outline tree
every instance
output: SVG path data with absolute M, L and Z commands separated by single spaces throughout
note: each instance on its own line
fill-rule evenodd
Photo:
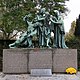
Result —
M 75 38 L 74 31 L 75 33 L 76 22 L 74 20 L 71 24 L 71 30 L 70 28 L 69 33 L 66 34 L 66 41 L 69 41 L 74 39 Z
M 3 39 L 11 39 L 12 38 L 12 34 L 10 38 L 10 35 L 14 30 L 22 31 L 20 30 L 25 30 L 27 28 L 23 21 L 23 17 L 30 12 L 36 11 L 32 9 L 35 5 L 34 4 L 31 0 L 0 0 L 0 31 L 4 32 L 3 33 Z
M 43 7 L 45 7 L 52 15 L 54 11 L 54 10 L 58 10 L 62 13 L 64 13 L 69 10 L 66 8 L 65 2 L 70 0 L 33 0 L 38 4 L 39 4 Z
M 9 39 L 13 38 L 14 35 L 11 35 L 15 29 L 16 30 L 20 31 L 23 30 L 28 30 L 25 28 L 27 28 L 24 22 L 23 21 L 23 17 L 27 14 L 32 13 L 33 16 L 33 18 L 37 9 L 34 8 L 39 4 L 43 7 L 45 7 L 49 12 L 50 10 L 50 12 L 52 15 L 54 10 L 58 10 L 64 13 L 67 9 L 65 7 L 65 2 L 69 0 L 0 0 L 0 30 L 3 34 L 3 39 Z
M 77 20 L 76 18 L 76 24 L 75 33 L 74 31 L 75 36 L 78 36 L 79 38 L 80 34 L 80 13 Z
M 74 35 L 75 30 L 76 26 L 76 22 L 74 20 L 71 24 L 71 30 L 70 28 L 69 33 L 67 33 L 65 37 L 67 44 L 69 48 L 75 48 L 79 49 L 80 47 L 80 38 L 79 37 Z

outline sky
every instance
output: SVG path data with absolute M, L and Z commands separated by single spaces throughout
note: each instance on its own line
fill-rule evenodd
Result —
M 66 4 L 68 8 L 70 11 L 66 17 L 64 17 L 64 27 L 66 32 L 70 32 L 69 31 L 71 27 L 71 23 L 75 20 L 75 22 L 78 17 L 80 13 L 80 0 L 70 0 L 66 2 Z

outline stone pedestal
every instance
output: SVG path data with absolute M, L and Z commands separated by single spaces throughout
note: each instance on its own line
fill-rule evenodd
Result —
M 66 68 L 71 67 L 73 67 L 77 69 L 77 50 L 75 49 L 31 49 L 23 48 L 19 49 L 21 48 L 17 48 L 15 49 L 4 49 L 3 52 L 3 72 L 6 73 L 31 73 L 31 69 L 51 69 L 53 73 L 56 72 L 65 72 Z

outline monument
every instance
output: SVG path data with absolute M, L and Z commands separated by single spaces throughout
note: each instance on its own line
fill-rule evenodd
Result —
M 36 35 L 38 39 L 38 44 L 40 44 L 36 47 L 43 48 L 43 47 L 52 48 L 68 48 L 65 43 L 64 37 L 65 33 L 64 28 L 64 24 L 61 16 L 59 12 L 60 11 L 54 11 L 54 15 L 53 16 L 49 14 L 51 13 L 47 12 L 46 12 L 45 8 L 41 8 L 34 19 L 35 20 L 30 21 L 29 18 L 30 17 L 32 16 L 30 14 L 25 16 L 23 19 L 28 25 L 28 30 L 24 33 L 22 34 L 20 38 L 13 43 L 8 46 L 11 48 L 19 47 L 20 44 L 25 43 L 25 45 L 29 44 L 27 45 L 29 46 L 25 46 L 31 48 L 34 46 L 35 48 L 35 45 L 32 45 L 32 38 L 35 34 Z M 49 45 L 50 42 L 51 32 L 54 32 L 54 38 L 53 42 L 54 42 L 52 46 Z
M 41 8 L 38 13 L 37 13 L 35 18 L 32 20 L 28 19 L 31 17 L 31 14 L 26 15 L 23 19 L 28 25 L 28 30 L 20 36 L 20 38 L 13 43 L 8 46 L 12 49 L 4 49 L 3 52 L 3 72 L 6 73 L 32 73 L 32 75 L 36 74 L 41 75 L 41 74 L 46 75 L 51 75 L 51 71 L 52 73 L 57 72 L 65 72 L 66 68 L 71 67 L 73 67 L 77 69 L 77 50 L 75 49 L 68 49 L 68 48 L 65 43 L 64 36 L 65 35 L 64 26 L 63 20 L 59 12 L 60 11 L 54 11 L 54 15 L 52 15 L 48 12 L 47 12 L 45 8 Z M 38 40 L 38 44 L 37 49 L 33 44 L 32 39 L 34 36 L 35 34 Z M 55 33 L 54 34 L 54 38 L 52 42 L 51 40 L 51 32 Z M 19 46 L 22 44 L 26 45 L 26 48 L 23 48 Z M 52 45 L 50 44 L 51 42 L 52 44 Z M 40 72 L 37 72 L 38 71 Z

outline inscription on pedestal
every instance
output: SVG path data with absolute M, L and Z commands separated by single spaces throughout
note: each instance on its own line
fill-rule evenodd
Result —
M 52 73 L 51 69 L 31 69 L 31 76 L 51 76 L 52 74 Z

